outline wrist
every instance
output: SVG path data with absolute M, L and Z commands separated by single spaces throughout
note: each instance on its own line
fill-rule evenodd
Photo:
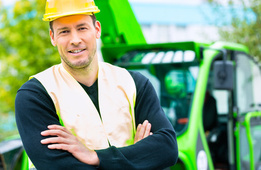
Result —
M 100 161 L 96 152 L 97 151 L 93 151 L 93 162 L 94 164 L 92 165 L 99 166 L 100 162 Z
M 97 166 L 99 166 L 100 162 L 100 161 L 97 154 L 93 149 L 92 152 L 91 150 L 89 154 L 86 158 L 85 164 L 86 163 L 90 165 Z

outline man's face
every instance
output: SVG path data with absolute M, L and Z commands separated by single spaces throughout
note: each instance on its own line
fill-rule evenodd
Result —
M 94 57 L 97 57 L 96 49 L 97 49 L 96 43 L 96 39 L 100 38 L 101 29 L 100 24 L 97 20 L 94 27 L 92 19 L 89 15 L 73 15 L 69 16 L 60 18 L 53 21 L 53 33 L 50 29 L 50 35 L 52 44 L 57 47 L 63 63 L 66 67 L 73 69 L 82 69 L 87 67 L 93 62 Z

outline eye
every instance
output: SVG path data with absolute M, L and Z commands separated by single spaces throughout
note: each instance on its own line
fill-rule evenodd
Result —
M 60 31 L 59 34 L 65 34 L 70 32 L 67 30 L 62 30 L 64 31 Z
M 81 27 L 77 30 L 87 30 L 87 27 Z

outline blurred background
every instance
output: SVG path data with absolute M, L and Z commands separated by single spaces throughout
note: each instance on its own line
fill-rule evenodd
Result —
M 150 43 L 188 41 L 197 41 L 208 42 L 221 40 L 240 43 L 246 45 L 250 50 L 250 54 L 255 56 L 258 62 L 260 58 L 261 46 L 260 38 L 261 32 L 261 1 L 257 0 L 160 0 L 129 0 L 137 19 L 141 26 L 147 42 Z M 15 111 L 14 104 L 16 93 L 20 86 L 27 81 L 30 76 L 60 62 L 59 55 L 54 47 L 51 45 L 49 37 L 49 27 L 48 23 L 42 21 L 45 5 L 45 0 L 0 0 L 0 142 L 9 138 L 16 137 L 18 134 L 15 122 Z M 99 40 L 99 46 L 103 45 Z M 100 52 L 100 59 L 103 59 Z

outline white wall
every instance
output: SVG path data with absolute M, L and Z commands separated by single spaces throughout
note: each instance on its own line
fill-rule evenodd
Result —
M 218 27 L 211 25 L 196 23 L 196 22 L 185 25 L 180 26 L 180 25 L 174 23 L 164 24 L 151 23 L 151 24 L 146 23 L 146 24 L 141 22 L 142 29 L 145 37 L 148 43 L 159 43 L 168 42 L 191 41 L 198 41 L 202 42 L 215 41 L 219 40 L 218 29 Z M 155 4 L 156 6 L 158 3 L 161 8 L 163 4 L 167 6 L 169 4 L 173 6 L 173 4 L 179 4 L 191 6 L 199 6 L 204 3 L 208 0 L 129 0 L 129 2 L 135 4 L 135 6 L 139 6 L 136 4 L 142 4 L 146 3 L 151 4 Z M 164 14 L 160 13 L 156 15 L 161 15 L 164 19 Z M 180 16 L 175 16 L 178 17 L 182 17 Z M 204 15 L 203 13 L 202 16 Z
M 181 26 L 171 25 L 158 25 L 155 24 L 151 25 L 142 25 L 142 29 L 145 37 L 147 41 L 147 43 L 158 43 L 169 42 L 190 41 L 198 41 L 202 42 L 211 41 L 217 41 L 219 38 L 218 31 L 217 27 L 213 26 L 212 26 L 190 25 L 182 27 Z
M 163 3 L 167 3 L 178 4 L 176 3 L 181 4 L 199 4 L 205 1 L 203 0 L 127 0 L 130 2 L 139 2 L 154 3 L 160 3 L 158 2 Z

